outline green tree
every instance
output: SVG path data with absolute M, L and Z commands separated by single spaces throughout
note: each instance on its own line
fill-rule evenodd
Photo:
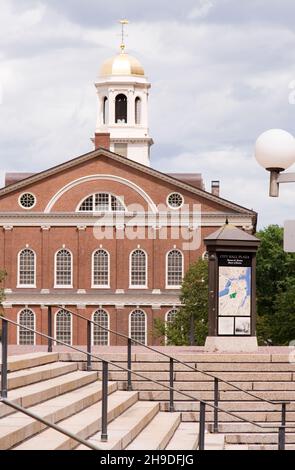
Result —
M 272 225 L 257 233 L 258 238 L 262 241 L 257 254 L 257 311 L 258 315 L 257 322 L 257 332 L 260 343 L 283 344 L 287 344 L 289 335 L 284 337 L 283 331 L 292 331 L 294 320 L 288 315 L 283 315 L 282 311 L 280 308 L 280 303 L 295 280 L 295 254 L 285 253 L 283 247 L 283 228 L 276 225 Z M 281 334 L 277 333 L 282 329 Z
M 158 318 L 155 322 L 155 329 L 156 335 L 167 338 L 167 345 L 192 345 L 194 344 L 203 345 L 207 336 L 208 328 L 208 262 L 201 259 L 191 265 L 183 280 L 180 298 L 182 306 L 176 315 L 174 321 L 167 325 L 163 321 Z
M 272 340 L 274 344 L 285 345 L 289 345 L 290 342 L 295 340 L 295 277 L 289 277 L 286 281 L 283 290 L 282 288 L 276 296 L 275 303 L 275 312 L 273 318 L 271 332 L 272 336 Z

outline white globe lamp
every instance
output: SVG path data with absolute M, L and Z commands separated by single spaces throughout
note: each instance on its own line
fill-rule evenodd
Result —
M 271 172 L 270 181 L 270 196 L 277 197 L 279 193 L 279 187 L 278 180 L 281 172 L 285 170 L 295 163 L 295 138 L 289 133 L 280 129 L 272 129 L 265 132 L 257 139 L 255 147 L 255 157 L 257 161 L 262 167 Z

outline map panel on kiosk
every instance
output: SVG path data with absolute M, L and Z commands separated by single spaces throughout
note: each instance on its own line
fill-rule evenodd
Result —
M 219 287 L 218 291 L 219 303 L 219 316 L 250 317 L 251 315 L 251 272 L 252 258 L 251 254 L 222 253 L 218 255 L 219 267 Z M 242 322 L 239 322 L 239 329 L 243 330 L 242 326 Z M 243 325 L 246 329 L 246 323 L 244 319 Z

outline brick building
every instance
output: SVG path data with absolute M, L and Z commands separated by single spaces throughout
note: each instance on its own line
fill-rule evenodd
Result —
M 224 224 L 226 216 L 233 224 L 252 232 L 256 225 L 256 213 L 219 197 L 219 182 L 213 182 L 211 192 L 205 192 L 201 174 L 165 174 L 150 168 L 150 148 L 153 143 L 148 131 L 148 98 L 150 86 L 140 62 L 126 53 L 122 44 L 120 54 L 104 63 L 96 86 L 98 98 L 98 119 L 94 139 L 94 151 L 37 174 L 7 174 L 5 187 L 0 190 L 0 268 L 6 269 L 4 310 L 7 317 L 43 332 L 47 331 L 47 305 L 54 305 L 54 333 L 59 340 L 80 345 L 87 343 L 85 323 L 61 309 L 67 308 L 149 344 L 157 343 L 153 336 L 153 323 L 155 318 L 172 319 L 180 304 L 179 295 L 182 278 L 189 265 L 204 254 L 203 238 Z M 44 340 L 21 328 L 17 332 L 10 329 L 10 344 L 41 344 Z M 95 328 L 92 337 L 94 345 L 123 344 L 123 340 Z

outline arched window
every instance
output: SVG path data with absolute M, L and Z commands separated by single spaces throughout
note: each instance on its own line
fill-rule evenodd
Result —
M 109 122 L 109 105 L 108 98 L 106 97 L 104 97 L 103 102 L 103 124 L 108 124 Z
M 137 249 L 131 253 L 130 262 L 130 287 L 138 287 L 140 288 L 147 287 L 147 256 L 145 252 L 141 249 Z
M 109 253 L 102 249 L 93 252 L 92 279 L 92 287 L 107 288 L 109 287 L 109 278 L 110 274 L 109 269 Z
M 145 312 L 141 310 L 137 309 L 130 314 L 129 336 L 133 340 L 138 341 L 144 344 L 148 343 L 147 342 L 147 318 Z
M 78 211 L 81 212 L 124 212 L 125 208 L 123 204 L 119 199 L 119 198 L 115 196 L 108 193 L 97 193 L 87 197 L 79 206 Z
M 183 255 L 180 251 L 175 249 L 169 252 L 167 256 L 167 267 L 166 280 L 166 284 L 168 288 L 178 288 L 181 286 L 183 277 Z
M 106 330 L 102 329 L 99 325 L 103 327 L 108 329 L 109 327 L 109 317 L 108 313 L 104 310 L 102 309 L 98 309 L 93 315 L 93 321 L 99 324 L 92 325 L 93 331 L 93 345 L 96 346 L 108 346 L 109 344 L 109 332 Z
M 168 311 L 166 315 L 166 324 L 170 324 L 173 323 L 174 320 L 178 312 L 178 310 L 177 309 L 173 309 L 169 311 Z
M 56 253 L 55 260 L 55 287 L 71 287 L 73 283 L 72 262 L 72 255 L 70 251 L 66 249 L 62 249 Z
M 135 100 L 135 124 L 139 125 L 140 123 L 141 125 L 141 98 L 137 97 Z
M 67 344 L 71 345 L 72 343 L 72 315 L 68 312 L 64 310 L 60 310 L 56 315 L 55 324 L 55 336 L 57 341 L 61 341 Z
M 118 123 L 127 123 L 127 99 L 126 95 L 122 94 L 118 94 L 116 98 L 115 109 L 115 122 Z
M 36 281 L 36 256 L 34 252 L 30 249 L 24 249 L 19 253 L 18 260 L 18 287 L 35 287 Z
M 18 327 L 18 345 L 20 345 L 24 346 L 28 345 L 32 346 L 35 345 L 35 333 L 32 331 L 25 329 L 27 328 L 31 328 L 29 329 L 35 330 L 35 315 L 33 311 L 29 309 L 24 309 L 19 313 L 18 318 L 18 322 L 21 326 Z
M 177 309 L 172 309 L 166 313 L 166 327 L 167 327 L 172 324 L 175 319 L 176 315 L 177 315 L 178 311 Z M 165 343 L 167 346 L 168 342 L 167 337 L 165 337 Z

